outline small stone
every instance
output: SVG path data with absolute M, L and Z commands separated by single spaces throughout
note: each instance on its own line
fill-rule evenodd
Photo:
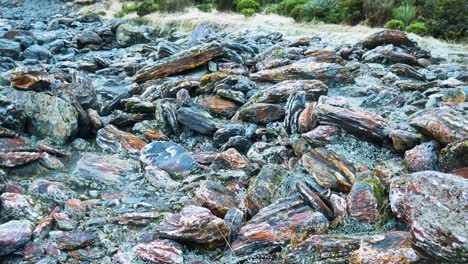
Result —
M 262 103 L 258 103 L 253 105 L 245 107 L 240 110 L 240 119 L 244 121 L 259 124 L 264 124 L 283 119 L 285 115 L 285 111 L 283 107 L 279 105 Z
M 292 93 L 301 91 L 305 93 L 305 99 L 308 101 L 317 101 L 319 97 L 323 95 L 327 95 L 328 90 L 328 86 L 322 82 L 318 80 L 288 80 L 279 83 L 265 90 L 261 91 L 260 96 L 258 100 L 259 103 L 278 103 L 285 102 Z
M 189 128 L 193 130 L 202 134 L 211 135 L 218 129 L 218 123 L 213 120 L 214 118 L 206 111 L 196 107 L 182 107 L 177 110 L 177 119 L 180 123 Z
M 68 188 L 64 185 L 62 183 L 49 181 L 44 179 L 38 179 L 31 183 L 28 192 L 33 196 L 48 200 L 54 201 L 60 204 L 64 204 L 64 203 L 75 195 L 74 191 Z
M 35 59 L 41 61 L 48 61 L 52 56 L 52 55 L 48 48 L 47 48 L 43 46 L 35 45 L 31 45 L 25 50 L 24 50 L 22 55 L 24 59 Z
M 145 172 L 144 176 L 152 186 L 158 189 L 163 189 L 167 191 L 171 191 L 174 190 L 180 186 L 180 183 L 172 179 L 168 173 L 167 172 L 156 167 L 147 166 L 146 168 L 145 166 Z
M 232 169 L 237 170 L 244 169 L 248 168 L 251 164 L 250 160 L 243 155 L 239 153 L 236 149 L 232 148 L 225 150 L 217 155 L 216 156 L 211 167 L 211 169 L 215 170 L 222 169 Z
M 310 205 L 313 210 L 321 213 L 325 216 L 330 220 L 334 219 L 334 215 L 333 213 L 327 205 L 318 194 L 313 191 L 309 188 L 305 182 L 299 181 L 296 184 L 296 188 L 299 193 L 304 201 L 305 201 Z
M 0 126 L 14 130 L 18 131 L 22 131 L 24 129 L 26 122 L 26 115 L 23 110 L 20 104 L 16 102 L 8 100 L 6 97 L 0 96 Z M 2 134 L 0 131 L 0 135 Z
M 0 256 L 4 256 L 9 254 L 20 248 L 24 245 L 31 240 L 32 232 L 32 223 L 26 220 L 13 220 L 0 225 Z
M 411 172 L 430 170 L 438 170 L 439 166 L 438 155 L 440 148 L 440 144 L 436 141 L 429 141 L 431 142 L 426 142 L 419 145 L 405 152 L 404 163 L 408 170 Z
M 41 91 L 47 90 L 51 84 L 51 80 L 47 74 L 43 72 L 31 70 L 21 70 L 13 72 L 11 80 L 11 84 L 14 88 L 22 90 Z
M 201 183 L 199 189 L 195 191 L 194 196 L 195 200 L 199 202 L 202 206 L 208 208 L 215 215 L 223 219 L 229 209 L 237 206 L 236 196 L 235 192 L 228 189 L 221 184 L 210 180 L 208 180 Z
M 135 254 L 140 260 L 146 261 L 150 263 L 171 264 L 180 264 L 184 263 L 183 255 L 183 250 L 181 245 L 173 241 L 169 240 L 156 240 L 150 243 L 146 243 L 138 244 L 135 248 Z
M 0 197 L 0 202 L 2 210 L 0 210 L 0 214 L 3 219 L 27 219 L 31 221 L 35 221 L 39 218 L 39 214 L 33 207 L 31 198 L 18 193 L 12 193 L 4 192 Z
M 231 237 L 236 237 L 244 222 L 244 213 L 240 210 L 236 208 L 232 208 L 227 211 L 227 212 L 224 217 L 224 221 L 229 228 L 231 232 Z
M 53 216 L 54 219 L 57 224 L 59 229 L 61 230 L 70 231 L 75 229 L 77 225 L 78 224 L 65 213 L 55 213 Z
M 72 231 L 68 232 L 64 232 L 56 239 L 55 240 L 56 243 L 58 248 L 64 250 L 73 250 L 86 247 L 94 243 L 98 238 L 99 237 L 95 234 L 89 233 L 81 231 Z
M 317 103 L 313 102 L 306 105 L 305 108 L 299 116 L 298 121 L 298 132 L 301 133 L 305 133 L 310 131 L 316 127 L 317 127 L 318 123 L 315 116 L 314 115 L 314 110 Z
M 27 164 L 34 161 L 41 159 L 43 155 L 39 152 L 0 152 L 0 166 L 9 167 L 14 167 Z
M 76 42 L 79 49 L 82 49 L 86 47 L 92 46 L 96 46 L 98 49 L 102 42 L 102 40 L 101 38 L 96 32 L 89 30 L 82 32 L 77 38 Z
M 222 116 L 229 118 L 233 116 L 236 111 L 238 107 L 234 102 L 216 97 L 207 97 L 209 98 L 205 98 L 202 102 L 202 105 L 212 113 L 212 114 Z

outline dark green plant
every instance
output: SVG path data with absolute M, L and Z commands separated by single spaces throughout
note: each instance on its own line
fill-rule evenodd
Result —
M 280 11 L 279 4 L 268 4 L 266 5 L 265 5 L 263 9 L 263 13 L 268 14 L 276 13 L 280 13 Z
M 159 4 L 160 10 L 160 11 L 165 12 L 171 13 L 174 12 L 181 12 L 183 11 L 194 4 L 193 0 L 157 0 L 156 3 Z
M 339 23 L 341 20 L 339 10 L 337 9 L 339 1 L 337 0 L 310 0 L 303 6 L 301 14 L 301 18 L 306 21 L 310 21 L 314 19 L 329 23 Z
M 395 19 L 402 21 L 405 25 L 409 25 L 414 19 L 416 16 L 417 12 L 417 8 L 409 3 L 408 2 L 404 2 L 403 4 L 393 10 L 393 15 Z
M 422 9 L 422 16 L 426 25 L 429 34 L 435 37 L 453 40 L 459 40 L 466 39 L 468 36 L 467 28 L 468 14 L 468 3 L 464 0 L 426 0 Z
M 290 14 L 291 17 L 297 21 L 301 21 L 304 20 L 303 15 L 303 10 L 304 6 L 303 4 L 299 4 L 294 7 Z
M 364 20 L 365 20 L 365 16 L 363 10 L 364 0 L 342 0 L 339 4 L 338 8 L 340 12 L 342 20 L 346 23 L 351 25 L 355 25 L 359 23 Z
M 363 11 L 365 15 L 365 19 L 370 26 L 382 26 L 388 21 L 392 18 L 392 11 L 394 7 L 395 1 L 393 0 L 381 0 L 377 1 L 373 0 L 364 0 Z
M 242 8 L 241 14 L 247 17 L 249 17 L 255 15 L 256 11 L 255 9 L 249 8 L 244 8 L 243 10 Z
M 406 31 L 414 33 L 420 35 L 425 35 L 427 33 L 427 29 L 425 24 L 421 22 L 416 22 L 405 28 Z
M 308 1 L 306 0 L 283 0 L 278 4 L 279 6 L 279 14 L 290 16 L 293 9 L 298 5 L 303 5 Z
M 233 0 L 214 0 L 215 7 L 220 11 L 233 11 L 235 6 Z
M 260 11 L 261 7 L 259 3 L 257 1 L 253 0 L 239 0 L 236 6 L 236 10 L 241 13 L 245 9 L 252 9 L 256 12 Z
M 392 19 L 385 24 L 385 28 L 392 29 L 400 30 L 404 30 L 405 28 L 405 24 L 401 21 L 396 19 Z
M 213 8 L 212 4 L 208 3 L 204 3 L 206 4 L 200 4 L 195 6 L 197 9 L 203 12 L 207 12 L 207 13 L 211 12 L 212 8 Z
M 138 16 L 144 16 L 148 14 L 152 13 L 159 10 L 159 5 L 154 3 L 155 2 L 151 0 L 147 0 L 142 3 L 138 5 L 137 6 L 136 11 Z

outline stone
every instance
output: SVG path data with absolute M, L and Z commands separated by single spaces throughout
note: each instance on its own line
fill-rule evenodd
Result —
M 160 237 L 167 238 L 182 242 L 199 244 L 200 245 L 209 248 L 214 248 L 225 245 L 230 234 L 230 230 L 223 220 L 213 215 L 210 210 L 205 208 L 191 205 L 182 208 L 180 213 L 166 216 L 157 228 L 156 232 Z
M 19 57 L 21 53 L 21 46 L 18 42 L 5 39 L 0 39 L 0 52 L 2 55 L 3 56 L 9 57 L 13 59 L 19 59 Z
M 0 256 L 4 256 L 9 254 L 22 247 L 31 240 L 32 232 L 32 222 L 25 220 L 14 220 L 1 224 L 0 225 Z
M 304 109 L 305 107 L 305 101 L 306 99 L 305 92 L 300 91 L 302 92 L 295 92 L 290 95 L 286 103 L 285 108 L 285 113 L 284 124 L 286 131 L 292 134 L 296 133 L 298 129 L 298 123 L 300 115 Z
M 52 81 L 46 73 L 38 71 L 26 69 L 24 70 L 17 70 L 12 73 L 11 82 L 11 86 L 15 88 L 20 90 L 41 91 L 47 90 L 51 84 Z
M 328 222 L 325 216 L 318 212 L 314 212 L 307 204 L 296 195 L 290 197 L 279 199 L 272 204 L 262 209 L 248 222 L 241 229 L 237 238 L 231 245 L 232 252 L 239 258 L 252 258 L 255 256 L 262 256 L 284 246 L 293 240 L 303 238 L 313 233 L 317 233 L 324 232 L 328 227 Z
M 55 213 L 53 216 L 54 219 L 57 224 L 57 225 L 60 230 L 64 230 L 69 231 L 76 229 L 77 223 L 72 219 L 65 213 Z
M 49 214 L 42 218 L 37 225 L 33 231 L 33 240 L 41 240 L 48 236 L 50 232 L 52 229 L 54 223 L 54 219 L 53 216 L 59 211 L 59 207 L 55 206 L 52 210 L 50 210 Z
M 418 133 L 411 132 L 402 130 L 394 130 L 389 133 L 389 135 L 392 141 L 393 146 L 396 151 L 403 152 L 407 150 L 411 149 L 417 145 L 418 145 L 421 139 L 421 135 Z
M 425 75 L 424 75 L 420 73 L 414 68 L 406 64 L 400 63 L 398 63 L 391 66 L 391 72 L 395 73 L 397 75 L 419 80 L 421 81 L 425 81 L 426 79 Z
M 440 144 L 436 141 L 429 141 L 431 142 L 426 142 L 416 146 L 413 148 L 405 152 L 404 159 L 404 164 L 409 172 L 413 172 L 429 170 L 438 170 L 439 168 L 438 154 L 440 150 Z
M 52 56 L 51 52 L 45 47 L 44 46 L 36 45 L 31 45 L 25 50 L 24 50 L 22 55 L 24 59 L 35 59 L 41 61 L 48 61 Z
M 309 187 L 306 183 L 302 181 L 298 181 L 296 184 L 296 188 L 298 192 L 301 196 L 304 201 L 306 201 L 313 210 L 321 213 L 325 216 L 326 216 L 328 220 L 333 220 L 334 216 L 333 212 L 331 210 L 318 194 L 313 191 Z
M 0 166 L 7 167 L 15 167 L 27 164 L 37 160 L 39 160 L 43 157 L 42 153 L 38 152 L 32 152 L 16 151 L 12 151 L 10 152 L 0 152 Z
M 207 135 L 211 135 L 217 130 L 219 125 L 209 113 L 202 109 L 197 107 L 182 107 L 177 110 L 177 118 L 178 122 L 187 127 L 199 133 Z
M 402 163 L 402 162 L 394 160 L 386 160 L 376 166 L 373 171 L 373 174 L 379 178 L 381 183 L 385 186 L 385 190 L 388 191 L 392 178 L 402 175 L 404 173 L 405 169 Z
M 131 46 L 137 44 L 149 43 L 152 40 L 146 35 L 149 35 L 145 31 L 143 27 L 135 26 L 128 24 L 122 24 L 118 26 L 118 27 L 115 34 L 117 44 L 118 44 L 122 47 L 126 47 Z
M 97 92 L 92 80 L 88 75 L 83 72 L 73 71 L 71 74 L 72 82 L 68 84 L 65 88 L 66 92 L 71 93 L 76 99 L 81 107 L 89 112 L 93 108 L 97 109 Z
M 187 174 L 197 169 L 198 169 L 199 165 L 189 153 L 181 146 L 173 142 L 165 141 L 153 141 L 152 143 L 148 144 L 141 149 L 140 160 L 148 166 L 153 166 L 163 170 L 170 174 L 175 175 L 180 175 Z
M 377 221 L 382 218 L 380 214 L 384 209 L 385 203 L 384 199 L 385 199 L 384 189 L 377 177 L 372 175 L 367 175 L 363 171 L 356 179 L 347 197 L 347 204 L 349 216 L 360 221 L 364 221 L 372 223 Z
M 167 135 L 173 134 L 178 135 L 180 134 L 181 130 L 180 124 L 177 119 L 177 107 L 174 102 L 165 99 L 161 99 L 156 101 L 155 108 L 155 117 L 156 127 L 157 131 Z
M 224 217 L 224 221 L 229 228 L 230 230 L 231 238 L 236 237 L 244 222 L 244 213 L 240 210 L 236 208 L 232 208 L 227 211 L 227 212 Z
M 239 116 L 241 120 L 258 124 L 265 124 L 283 119 L 285 115 L 285 110 L 281 105 L 262 103 L 258 103 L 242 108 L 239 112 Z
M 305 108 L 299 116 L 298 119 L 298 132 L 301 133 L 305 133 L 310 131 L 319 125 L 314 114 L 314 110 L 317 103 L 315 102 L 311 102 L 313 103 L 306 104 Z
M 230 148 L 218 154 L 215 157 L 212 164 L 211 169 L 215 170 L 224 169 L 232 169 L 237 170 L 244 169 L 248 169 L 251 164 L 250 160 L 233 148 Z
M 379 46 L 375 48 L 364 53 L 362 57 L 362 61 L 370 63 L 379 63 L 383 64 L 394 63 L 404 63 L 410 65 L 419 65 L 418 59 L 414 56 L 410 54 L 395 48 L 393 45 L 388 45 L 384 46 Z
M 195 191 L 194 196 L 195 200 L 202 206 L 209 209 L 214 215 L 219 217 L 224 218 L 229 209 L 237 207 L 236 194 L 234 191 L 228 189 L 220 183 L 214 181 L 208 180 L 201 183 L 199 188 Z
M 328 86 L 321 81 L 317 80 L 286 80 L 274 85 L 270 87 L 265 90 L 261 91 L 260 96 L 257 101 L 260 103 L 278 103 L 285 102 L 292 93 L 301 91 L 305 92 L 306 100 L 309 101 L 317 101 L 319 97 L 323 95 L 327 95 L 328 91 Z
M 273 164 L 264 165 L 258 175 L 252 178 L 247 191 L 247 195 L 244 201 L 248 212 L 250 216 L 254 216 L 263 208 L 271 204 L 273 198 L 281 183 L 285 173 L 287 173 L 280 166 Z
M 23 110 L 20 104 L 16 102 L 10 100 L 5 97 L 0 96 L 0 126 L 14 130 L 18 131 L 22 131 L 24 129 L 26 122 L 26 115 Z
M 251 74 L 250 78 L 255 81 L 262 81 L 279 82 L 287 80 L 319 80 L 328 85 L 331 85 L 337 83 L 346 83 L 351 81 L 348 75 L 349 75 L 348 70 L 339 64 L 329 63 L 324 63 L 316 62 L 314 58 L 306 58 L 285 66 L 264 70 Z
M 230 138 L 236 136 L 243 136 L 245 133 L 245 128 L 243 125 L 237 124 L 228 124 L 223 127 L 217 130 L 213 135 L 213 142 L 214 146 L 218 147 L 226 143 L 229 139 Z
M 138 71 L 134 79 L 138 83 L 142 83 L 152 79 L 157 79 L 170 76 L 184 71 L 198 67 L 205 64 L 210 61 L 223 55 L 223 49 L 217 42 L 207 44 L 193 47 L 158 61 L 155 65 L 151 65 Z
M 2 219 L 12 220 L 15 219 L 27 219 L 31 221 L 36 221 L 39 217 L 39 213 L 33 207 L 31 198 L 21 194 L 17 193 L 4 192 L 0 197 L 0 201 L 1 207 L 0 214 L 2 217 Z
M 338 191 L 349 192 L 355 181 L 355 177 L 356 169 L 353 164 L 347 161 L 341 156 L 332 151 L 325 148 L 316 148 L 304 155 L 301 160 L 305 169 L 315 180 L 322 188 L 325 188 Z
M 339 195 L 332 193 L 334 194 L 331 194 L 329 199 L 333 213 L 335 219 L 334 220 L 332 224 L 332 227 L 341 223 L 348 215 L 347 207 L 347 202 L 345 198 Z
M 127 176 L 138 171 L 140 167 L 139 163 L 133 160 L 122 159 L 115 156 L 89 153 L 85 153 L 78 161 L 70 179 L 71 181 L 80 186 L 92 186 L 103 189 L 106 188 L 120 188 L 125 185 Z
M 365 38 L 360 43 L 364 48 L 368 49 L 372 49 L 378 46 L 390 44 L 398 46 L 405 46 L 412 47 L 416 45 L 414 41 L 409 39 L 407 35 L 404 31 L 386 29 L 382 31 L 375 33 Z
M 361 264 L 384 263 L 392 264 L 405 263 L 419 263 L 422 259 L 412 247 L 411 242 L 411 236 L 408 232 L 396 231 L 391 231 L 381 235 L 377 235 L 363 239 L 359 249 L 353 252 L 349 263 L 354 264 Z
M 180 264 L 184 263 L 183 254 L 183 249 L 180 244 L 170 240 L 156 240 L 149 243 L 144 243 L 138 244 L 135 248 L 135 255 L 140 259 L 149 263 L 172 264 Z
M 44 179 L 38 179 L 33 181 L 28 190 L 33 197 L 37 197 L 43 199 L 56 202 L 56 203 L 63 204 L 75 195 L 75 192 L 68 188 L 64 185 L 62 183 L 49 181 Z
M 412 239 L 412 245 L 418 252 L 428 256 L 439 261 L 455 263 L 464 263 L 468 261 L 468 246 L 467 242 L 468 227 L 465 223 L 468 216 L 467 211 L 462 209 L 468 206 L 467 192 L 468 188 L 468 180 L 462 177 L 455 175 L 432 171 L 424 171 L 400 176 L 392 180 L 389 197 L 392 210 L 398 217 L 403 219 L 407 223 Z
M 43 93 L 29 92 L 25 91 L 11 90 L 6 95 L 11 101 L 21 102 L 21 105 L 27 117 L 26 131 L 41 138 L 48 138 L 59 144 L 63 144 L 72 140 L 76 134 L 78 129 L 78 113 L 74 107 L 62 99 Z
M 441 171 L 446 172 L 451 172 L 463 169 L 468 167 L 468 138 L 463 140 L 457 141 L 449 144 L 444 148 L 440 151 L 439 159 Z
M 76 40 L 78 48 L 81 49 L 91 46 L 95 46 L 99 47 L 102 43 L 103 42 L 101 38 L 96 32 L 89 30 L 82 32 L 77 38 Z
M 69 232 L 64 232 L 56 239 L 55 240 L 56 243 L 58 248 L 64 250 L 73 250 L 86 247 L 92 244 L 97 241 L 98 237 L 96 234 L 84 232 L 82 231 L 71 231 Z
M 448 144 L 468 137 L 468 118 L 466 114 L 463 114 L 455 110 L 448 108 L 434 108 L 423 110 L 414 114 L 410 120 L 410 125 L 412 126 L 421 133 L 444 144 Z
M 339 129 L 333 126 L 321 125 L 320 125 L 308 132 L 301 135 L 302 138 L 313 147 L 317 147 L 324 146 L 330 143 L 339 137 Z
M 172 179 L 169 174 L 165 171 L 158 168 L 156 167 L 148 166 L 146 167 L 145 168 L 145 172 L 144 176 L 152 186 L 158 189 L 163 189 L 167 191 L 171 191 L 174 190 L 180 186 L 180 183 Z
M 96 143 L 99 148 L 105 152 L 113 154 L 121 153 L 138 154 L 143 147 L 146 143 L 132 134 L 127 132 L 122 131 L 118 129 L 114 126 L 109 124 L 103 128 L 98 131 L 96 137 Z
M 227 100 L 219 98 L 219 97 L 214 96 L 206 98 L 202 101 L 202 105 L 212 113 L 212 114 L 229 118 L 233 116 L 236 111 L 238 107 L 234 102 Z

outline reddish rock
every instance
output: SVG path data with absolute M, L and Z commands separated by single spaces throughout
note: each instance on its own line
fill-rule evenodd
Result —
M 150 263 L 171 264 L 180 264 L 184 263 L 182 246 L 174 241 L 168 240 L 155 240 L 154 242 L 138 244 L 135 249 L 135 254 L 140 260 L 146 261 Z
M 57 206 L 55 206 L 50 212 L 47 216 L 41 219 L 32 233 L 34 239 L 40 240 L 46 237 L 51 229 L 52 229 L 53 221 L 54 221 L 53 216 L 61 209 Z
M 13 220 L 0 225 L 0 256 L 8 255 L 18 249 L 25 245 L 25 244 L 31 240 L 32 231 L 31 226 L 32 228 L 32 223 L 26 220 Z
M 157 212 L 135 212 L 131 213 L 126 213 L 119 216 L 114 219 L 115 222 L 122 225 L 134 224 L 135 225 L 147 225 L 161 217 L 161 213 Z
M 417 130 L 423 134 L 444 144 L 448 144 L 463 139 L 468 138 L 468 121 L 467 116 L 459 112 L 449 108 L 429 108 L 431 109 L 426 109 L 419 112 L 410 120 L 410 124 Z
M 307 50 L 303 53 L 306 58 L 311 57 L 315 59 L 318 62 L 336 63 L 343 64 L 344 61 L 342 57 L 341 58 L 335 50 L 328 49 L 324 50 L 320 50 L 310 49 L 312 50 Z
M 224 245 L 229 237 L 230 231 L 228 227 L 223 220 L 212 214 L 208 209 L 201 207 L 190 205 L 183 208 L 180 213 L 167 216 L 158 227 L 156 232 L 160 237 L 167 238 L 182 242 L 193 243 L 209 248 L 215 248 Z
M 26 244 L 23 250 L 23 260 L 28 261 L 29 261 L 37 257 L 42 257 L 45 253 L 45 249 L 43 244 L 35 242 L 30 242 Z
M 380 213 L 383 209 L 385 196 L 383 187 L 380 182 L 375 176 L 371 175 L 365 175 L 365 172 L 359 175 L 347 196 L 347 203 L 349 215 L 353 218 L 362 221 L 371 222 L 375 222 L 380 219 Z
M 67 230 L 67 231 L 75 229 L 77 225 L 78 224 L 65 213 L 55 213 L 53 216 L 53 218 L 57 224 L 58 228 L 61 230 Z
M 292 93 L 299 92 L 305 92 L 307 102 L 308 101 L 317 101 L 320 96 L 328 94 L 328 86 L 322 82 L 318 80 L 286 80 L 268 88 L 260 92 L 260 97 L 256 99 L 258 103 L 278 103 L 285 102 Z
M 368 49 L 372 49 L 378 46 L 383 45 L 391 44 L 399 46 L 414 46 L 417 44 L 408 38 L 407 34 L 403 31 L 387 29 L 382 31 L 375 33 L 367 37 L 360 42 L 364 48 Z
M 48 89 L 51 83 L 51 80 L 46 73 L 37 71 L 29 70 L 19 70 L 21 71 L 16 71 L 12 74 L 11 83 L 12 86 L 17 89 L 22 90 L 42 91 Z
M 385 187 L 386 190 L 388 191 L 392 178 L 399 176 L 403 174 L 405 169 L 402 163 L 392 160 L 386 160 L 381 163 L 374 168 L 373 174 L 379 178 L 381 182 Z
M 438 154 L 440 147 L 439 143 L 435 141 L 429 141 L 431 142 L 426 142 L 419 145 L 405 152 L 404 160 L 404 164 L 408 170 L 408 171 L 412 172 L 430 170 L 438 170 L 439 167 Z
M 243 108 L 240 110 L 239 115 L 240 119 L 244 121 L 249 122 L 260 124 L 265 124 L 283 119 L 285 115 L 285 110 L 281 105 L 261 103 L 257 103 Z
M 40 159 L 43 157 L 42 153 L 38 152 L 0 152 L 0 166 L 9 167 L 14 167 L 24 165 Z
M 308 104 L 299 116 L 298 121 L 298 132 L 301 133 L 305 133 L 310 131 L 316 127 L 317 127 L 318 123 L 318 122 L 314 114 L 314 110 L 317 103 L 313 102 Z
M 328 150 L 325 148 L 316 148 L 302 157 L 301 161 L 307 171 L 316 181 L 322 188 L 326 188 L 334 190 L 348 192 L 354 183 L 355 179 L 356 168 L 342 157 L 332 151 Z
M 237 207 L 238 204 L 236 200 L 236 193 L 228 189 L 220 183 L 208 180 L 201 183 L 199 189 L 195 192 L 194 197 L 202 206 L 208 208 L 215 215 L 219 217 L 224 218 L 225 215 L 230 208 Z
M 331 126 L 321 125 L 308 132 L 301 135 L 302 138 L 308 142 L 311 146 L 316 147 L 323 146 L 331 142 L 338 137 L 339 133 L 339 129 L 333 126 Z
M 28 192 L 33 196 L 38 197 L 42 199 L 54 201 L 60 204 L 64 203 L 72 197 L 75 193 L 71 190 L 61 183 L 48 181 L 49 180 L 38 179 L 33 182 L 30 186 Z
M 85 216 L 86 214 L 87 209 L 84 203 L 77 199 L 70 199 L 66 202 L 65 207 L 65 213 L 66 213 L 74 218 L 81 218 Z
M 348 216 L 347 205 L 346 199 L 336 194 L 331 194 L 330 198 L 329 198 L 334 217 L 335 218 L 332 224 L 331 223 L 331 227 L 335 227 L 339 225 L 343 221 L 346 216 Z
M 251 163 L 249 159 L 247 159 L 244 155 L 240 154 L 237 150 L 233 148 L 230 148 L 225 151 L 220 153 L 214 158 L 213 163 L 211 167 L 213 169 L 232 169 L 236 170 L 243 169 L 247 168 Z
M 214 96 L 206 98 L 202 101 L 202 105 L 212 113 L 212 114 L 222 116 L 229 118 L 233 116 L 236 111 L 238 107 L 234 102 L 227 100 Z
M 300 181 L 296 183 L 296 188 L 298 192 L 301 196 L 304 201 L 306 201 L 313 210 L 321 213 L 325 216 L 330 220 L 334 219 L 334 214 L 328 206 L 322 199 L 319 194 L 316 193 L 309 188 L 305 182 Z
M 16 150 L 25 149 L 28 147 L 28 143 L 25 141 L 21 139 L 17 138 L 0 138 L 0 151 L 3 152 L 7 152 Z
M 392 210 L 398 217 L 403 219 L 407 224 L 412 237 L 412 243 L 415 249 L 419 252 L 432 258 L 442 262 L 459 263 L 464 263 L 468 262 L 468 227 L 465 220 L 468 219 L 468 211 L 464 209 L 468 207 L 468 180 L 459 176 L 432 171 L 424 171 L 401 176 L 392 181 L 390 192 L 390 201 Z
M 64 232 L 56 239 L 55 240 L 56 243 L 58 248 L 64 250 L 72 250 L 86 247 L 94 243 L 98 238 L 99 237 L 95 234 L 89 233 L 81 231 L 72 231 L 68 232 Z
M 393 130 L 389 135 L 392 141 L 394 149 L 397 151 L 403 152 L 407 150 L 411 149 L 416 146 L 420 142 L 421 138 L 421 135 L 417 133 L 410 132 L 402 130 Z
M 33 208 L 31 204 L 32 200 L 28 197 L 21 194 L 15 193 L 11 193 L 5 192 L 0 197 L 0 202 L 1 206 L 0 215 L 4 219 L 25 219 L 25 218 L 29 220 L 34 221 L 39 217 L 38 212 Z
M 101 129 L 97 132 L 96 141 L 97 146 L 106 152 L 111 153 L 119 153 L 124 152 L 132 154 L 137 154 L 146 143 L 132 134 L 120 130 L 112 125 L 108 125 Z

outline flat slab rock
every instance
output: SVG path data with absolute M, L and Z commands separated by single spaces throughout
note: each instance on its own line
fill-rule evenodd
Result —
M 97 132 L 96 140 L 96 144 L 103 150 L 110 153 L 115 154 L 123 152 L 127 152 L 131 154 L 137 154 L 146 143 L 132 134 L 121 130 L 112 125 L 108 125 Z
M 95 242 L 98 238 L 99 237 L 95 234 L 89 233 L 81 231 L 72 231 L 68 232 L 64 232 L 56 239 L 55 240 L 56 243 L 58 248 L 64 250 L 72 250 L 76 249 L 83 248 L 90 245 Z
M 391 44 L 399 46 L 407 46 L 411 47 L 416 45 L 415 41 L 409 39 L 407 34 L 403 31 L 396 30 L 392 30 L 388 29 L 389 30 L 384 30 L 371 35 L 367 37 L 360 42 L 364 48 L 368 49 L 372 49 L 378 46 L 383 45 Z
M 139 244 L 135 247 L 135 255 L 140 259 L 144 261 L 148 261 L 150 263 L 173 264 L 180 264 L 184 263 L 183 256 L 183 250 L 182 245 L 176 242 L 169 240 L 156 240 L 149 243 L 145 243 Z
M 468 180 L 459 176 L 432 171 L 424 171 L 401 176 L 392 180 L 390 191 L 390 201 L 392 210 L 398 217 L 403 219 L 408 225 L 412 238 L 412 242 L 414 246 L 419 252 L 441 261 L 446 261 L 452 263 L 464 263 L 468 262 L 468 227 L 465 220 L 468 219 L 468 198 Z
M 258 100 L 259 103 L 276 103 L 285 102 L 288 98 L 290 94 L 301 91 L 305 92 L 307 101 L 317 101 L 319 97 L 328 93 L 328 86 L 321 81 L 317 80 L 286 80 L 272 86 L 261 92 L 263 92 Z
M 199 166 L 192 156 L 181 146 L 173 142 L 165 141 L 154 141 L 141 149 L 140 160 L 148 166 L 153 166 L 162 169 L 170 174 L 177 175 L 185 174 L 197 169 Z
M 203 207 L 210 209 L 213 214 L 219 217 L 224 218 L 229 209 L 237 207 L 238 203 L 236 199 L 236 193 L 233 191 L 228 189 L 220 183 L 208 180 L 201 183 L 199 189 L 195 192 L 194 197 Z
M 32 223 L 26 220 L 13 220 L 0 225 L 0 256 L 8 255 L 18 249 L 25 245 L 25 244 L 31 240 L 32 232 Z

